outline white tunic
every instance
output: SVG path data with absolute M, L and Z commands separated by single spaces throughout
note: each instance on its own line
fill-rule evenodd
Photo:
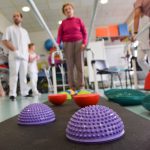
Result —
M 32 53 L 29 54 L 29 59 L 28 70 L 29 74 L 37 74 L 38 73 L 37 62 L 37 54 L 35 53 L 30 54 Z M 30 59 L 34 59 L 34 61 L 30 62 Z
M 28 45 L 30 42 L 29 36 L 27 31 L 23 28 L 21 26 L 11 25 L 13 26 L 9 26 L 6 30 L 5 34 L 3 36 L 3 40 L 7 40 L 11 42 L 15 47 L 18 51 L 19 55 L 26 60 L 28 60 Z M 13 51 L 9 51 L 9 57 L 14 57 L 15 53 Z

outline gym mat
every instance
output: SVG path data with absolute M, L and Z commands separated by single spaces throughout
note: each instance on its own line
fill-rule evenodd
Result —
M 17 121 L 18 115 L 1 123 L 0 124 L 0 149 L 3 150 L 84 150 L 82 149 L 91 150 L 128 150 L 126 149 L 133 150 L 150 150 L 150 121 L 139 116 L 112 102 L 110 102 L 101 98 L 99 104 L 104 105 L 112 109 L 119 114 L 123 121 L 125 126 L 125 135 L 120 139 L 111 142 L 99 144 L 89 144 L 75 143 L 67 139 L 65 135 L 65 130 L 68 122 L 71 116 L 80 108 L 72 101 L 67 101 L 64 105 L 60 106 L 55 106 L 47 102 L 46 104 L 50 106 L 54 111 L 56 115 L 56 121 L 52 123 L 46 125 L 40 126 L 21 126 L 17 125 Z

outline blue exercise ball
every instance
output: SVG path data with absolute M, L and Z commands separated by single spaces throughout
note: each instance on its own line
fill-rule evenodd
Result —
M 45 49 L 49 51 L 53 46 L 53 43 L 51 39 L 47 39 L 44 44 Z

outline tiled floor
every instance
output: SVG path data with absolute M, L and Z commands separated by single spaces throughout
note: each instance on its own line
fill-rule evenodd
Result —
M 39 97 L 31 97 L 27 98 L 18 96 L 16 100 L 14 101 L 9 100 L 9 97 L 0 97 L 0 122 L 1 122 L 14 116 L 20 113 L 21 110 L 26 106 L 32 103 L 37 103 L 41 102 L 42 103 L 47 101 L 47 95 L 49 94 L 43 94 Z
M 131 106 L 125 107 L 125 108 L 134 113 L 146 119 L 150 120 L 150 112 L 145 109 L 142 105 L 137 105 L 139 106 Z

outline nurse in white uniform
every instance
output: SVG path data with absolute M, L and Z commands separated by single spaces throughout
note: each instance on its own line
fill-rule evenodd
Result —
M 21 26 L 22 18 L 22 14 L 19 12 L 15 12 L 13 16 L 13 22 L 15 23 L 7 28 L 5 33 L 3 36 L 3 42 L 5 46 L 9 49 L 9 85 L 10 89 L 9 94 L 11 100 L 14 100 L 16 97 L 17 96 L 16 91 L 17 87 L 18 75 L 19 74 L 20 87 L 20 91 L 22 96 L 26 96 L 28 95 L 27 82 L 26 76 L 27 76 L 28 58 L 28 44 L 30 43 L 30 39 L 27 31 Z

